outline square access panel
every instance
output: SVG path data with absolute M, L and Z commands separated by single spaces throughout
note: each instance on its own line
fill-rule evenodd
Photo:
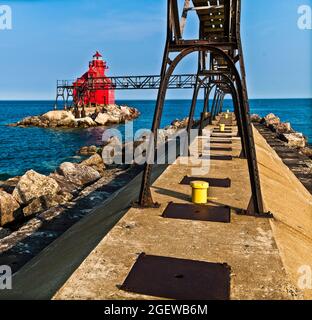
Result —
M 228 140 L 224 139 L 225 140 L 212 140 L 211 139 L 210 144 L 230 144 L 228 145 L 232 144 L 232 140 Z
M 165 257 L 148 255 L 142 253 L 134 265 L 121 288 L 121 290 L 134 293 L 163 298 L 179 300 L 230 300 L 230 280 L 231 268 L 226 264 L 221 264 L 198 261 Z
M 233 129 L 231 128 L 225 128 L 225 131 L 222 131 L 218 128 L 213 129 L 213 132 L 216 133 L 225 133 L 223 132 L 228 133 L 233 131 Z
M 217 134 L 213 134 L 212 133 L 211 138 L 231 138 L 235 137 L 233 135 L 229 135 L 223 134 L 225 135 Z
M 216 206 L 204 205 L 173 203 L 171 202 L 164 211 L 162 216 L 165 218 L 186 220 L 201 221 L 213 222 L 222 223 L 231 223 L 231 211 L 230 207 L 226 206 Z
M 226 135 L 231 135 L 231 137 L 235 136 L 237 134 L 234 134 L 232 130 L 226 130 L 222 132 L 220 131 L 212 131 L 211 135 L 223 135 L 221 136 Z
M 233 159 L 233 157 L 229 155 L 201 155 L 200 158 L 206 160 L 224 161 L 232 161 Z
M 232 147 L 207 147 L 207 150 L 216 151 L 222 151 L 229 152 L 233 151 Z

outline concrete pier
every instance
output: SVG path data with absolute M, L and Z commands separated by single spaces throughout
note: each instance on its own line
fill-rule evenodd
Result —
M 131 208 L 119 222 L 89 255 L 55 295 L 53 299 L 159 299 L 159 297 L 126 292 L 120 289 L 140 254 L 144 252 L 149 255 L 216 263 L 227 263 L 231 268 L 230 299 L 291 299 L 312 298 L 311 290 L 301 290 L 297 286 L 300 266 L 312 265 L 311 247 L 312 243 L 312 232 L 311 195 L 283 163 L 256 130 L 254 130 L 266 210 L 273 212 L 274 219 L 260 218 L 238 215 L 235 208 L 247 209 L 250 198 L 250 190 L 247 164 L 246 160 L 237 158 L 241 150 L 240 138 L 232 137 L 232 151 L 211 151 L 211 155 L 233 155 L 233 161 L 211 160 L 209 173 L 205 177 L 223 179 L 228 178 L 232 181 L 230 188 L 210 188 L 210 205 L 225 205 L 231 207 L 231 223 L 222 223 L 176 219 L 167 219 L 161 216 L 169 202 L 189 204 L 191 191 L 189 186 L 179 184 L 185 176 L 192 176 L 191 167 L 182 163 L 181 157 L 163 173 L 152 186 L 153 198 L 162 205 L 159 209 L 142 209 Z M 213 146 L 224 148 L 223 144 Z M 211 130 L 215 127 L 211 126 L 205 129 Z M 206 141 L 207 137 L 197 138 Z M 237 129 L 234 126 L 234 136 Z
M 225 264 L 230 267 L 229 290 L 228 299 L 312 299 L 312 292 L 307 279 L 305 288 L 299 287 L 300 280 L 312 265 L 311 249 L 312 245 L 312 198 L 310 193 L 283 162 L 255 128 L 254 131 L 265 209 L 273 213 L 274 218 L 257 218 L 238 214 L 236 209 L 246 209 L 251 196 L 247 161 L 238 157 L 241 151 L 240 139 L 236 137 L 237 127 L 232 127 L 232 133 L 214 133 L 214 135 L 234 136 L 214 140 L 232 140 L 230 145 L 224 143 L 209 145 L 211 131 L 218 126 L 216 122 L 213 126 L 208 126 L 204 137 L 197 138 L 192 145 L 193 150 L 203 142 L 207 147 L 203 153 L 203 162 L 211 152 L 211 160 L 203 164 L 211 164 L 209 173 L 197 163 L 185 163 L 185 158 L 178 158 L 176 162 L 169 166 L 158 166 L 153 173 L 154 181 L 152 191 L 154 200 L 161 204 L 161 208 L 141 210 L 129 206 L 138 197 L 142 175 L 138 176 L 98 207 L 89 215 L 75 225 L 16 273 L 13 278 L 13 289 L 8 291 L 0 291 L 0 299 L 159 299 L 167 296 L 145 295 L 122 290 L 122 286 L 136 264 L 138 257 L 143 253 L 149 256 L 172 258 L 187 262 L 221 266 Z M 222 223 L 209 221 L 163 218 L 162 214 L 170 202 L 181 204 L 189 204 L 191 199 L 191 187 L 180 182 L 187 176 L 199 176 L 200 172 L 192 172 L 193 168 L 200 170 L 204 178 L 215 178 L 221 181 L 230 181 L 230 185 L 211 186 L 209 193 L 209 206 L 229 206 L 231 210 L 231 223 Z M 176 279 L 181 279 L 182 274 L 175 274 Z

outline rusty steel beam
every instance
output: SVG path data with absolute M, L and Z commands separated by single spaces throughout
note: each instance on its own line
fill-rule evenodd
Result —
M 180 22 L 181 31 L 180 34 L 181 32 L 181 37 L 183 37 L 185 27 L 187 19 L 188 11 L 189 7 L 190 9 L 190 4 L 191 0 L 185 0 L 184 3 L 184 5 L 182 15 Z
M 161 81 L 161 76 L 157 75 L 150 75 L 146 76 L 128 76 L 112 77 L 108 77 L 109 81 L 106 83 L 102 81 L 105 78 L 94 78 L 86 83 L 84 90 L 109 90 L 113 89 L 118 90 L 127 90 L 150 89 L 159 89 Z M 178 75 L 172 75 L 169 84 L 168 89 L 193 89 L 196 84 L 196 74 L 180 74 Z M 76 81 L 72 80 L 57 80 L 57 92 L 62 92 L 65 90 L 73 90 L 74 88 L 73 83 Z M 222 74 L 222 72 L 215 70 L 201 74 L 204 75 L 217 76 Z M 203 85 L 205 86 L 208 84 L 204 83 Z
M 174 27 L 174 36 L 175 40 L 180 40 L 182 36 L 181 35 L 181 29 L 179 16 L 179 12 L 177 0 L 169 0 L 170 2 L 170 10 L 172 22 L 171 22 Z
M 198 83 L 200 75 L 214 71 L 221 72 L 208 77 L 207 91 L 215 81 L 216 88 L 214 102 L 211 110 L 211 118 L 222 110 L 222 103 L 225 95 L 231 93 L 234 102 L 235 112 L 242 141 L 243 149 L 247 157 L 252 193 L 251 205 L 246 212 L 257 216 L 270 216 L 264 212 L 256 152 L 250 117 L 245 70 L 240 34 L 241 0 L 212 0 L 208 2 L 203 0 L 192 0 L 194 7 L 190 7 L 185 1 L 181 24 L 178 20 L 178 9 L 176 1 L 168 0 L 169 18 L 167 22 L 167 34 L 166 49 L 164 55 L 160 82 L 152 130 L 155 136 L 160 126 L 164 105 L 166 93 L 170 86 L 170 79 L 177 65 L 188 55 L 195 52 L 199 53 L 199 69 L 193 84 L 194 88 L 188 130 L 191 128 L 199 88 Z M 152 165 L 146 164 L 143 176 L 139 203 L 140 207 L 155 207 L 151 194 L 150 185 Z M 197 39 L 186 40 L 182 38 L 183 32 L 177 33 L 177 27 L 180 31 L 184 30 L 189 11 L 196 11 L 200 28 Z M 149 144 L 148 156 L 153 157 L 157 150 L 157 142 L 153 145 Z M 209 57 L 210 61 L 208 70 L 206 61 Z M 174 58 L 169 58 L 169 54 L 176 54 Z M 205 105 L 207 102 L 207 96 L 210 92 L 205 95 Z M 236 63 L 239 63 L 240 73 L 237 68 Z

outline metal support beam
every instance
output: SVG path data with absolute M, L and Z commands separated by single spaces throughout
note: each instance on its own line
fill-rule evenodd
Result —
M 195 51 L 211 51 L 223 57 L 227 62 L 235 80 L 240 102 L 241 100 L 240 107 L 242 109 L 243 123 L 246 118 L 246 109 L 244 104 L 243 93 L 243 88 L 240 76 L 233 62 L 229 56 L 224 52 L 218 48 L 211 46 L 208 44 L 204 46 L 196 46 L 193 48 L 185 49 L 173 60 L 168 69 L 160 90 L 160 98 L 157 109 L 159 108 L 162 110 L 169 80 L 173 72 L 182 59 L 191 53 Z M 254 212 L 256 214 L 263 214 L 263 210 L 262 212 L 257 211 L 262 207 L 262 198 L 255 197 L 253 193 L 253 204 L 255 209 Z M 250 167 L 251 177 L 251 184 L 253 184 L 252 189 L 256 189 L 259 181 L 255 181 L 257 178 L 254 171 L 255 167 Z M 149 190 L 150 186 L 147 181 L 151 179 L 144 181 L 143 179 L 143 190 Z M 245 137 L 246 137 L 251 133 L 245 130 L 249 127 L 244 122 L 244 128 L 243 126 Z M 247 151 L 247 158 L 251 158 L 250 149 L 248 148 Z M 246 139 L 247 145 L 249 147 L 248 141 L 250 142 L 251 137 L 249 135 L 249 139 Z M 248 161 L 248 162 L 250 166 L 250 162 Z
M 202 136 L 204 127 L 204 122 L 206 119 L 206 114 L 210 111 L 209 108 L 209 99 L 210 95 L 211 87 L 207 88 L 205 88 L 204 100 L 204 104 L 203 111 L 201 115 L 200 124 L 199 135 Z

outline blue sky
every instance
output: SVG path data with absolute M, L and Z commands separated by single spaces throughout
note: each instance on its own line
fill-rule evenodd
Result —
M 1 0 L 0 4 L 9 4 L 13 11 L 13 30 L 0 31 L 0 68 L 1 72 L 0 83 L 0 99 L 54 99 L 56 79 L 73 79 L 85 72 L 89 61 L 95 51 L 100 50 L 110 66 L 109 75 L 128 75 L 159 74 L 165 38 L 166 0 L 158 0 L 113 1 L 105 0 L 15 0 Z M 249 94 L 250 98 L 283 98 L 312 97 L 312 67 L 311 63 L 312 49 L 312 30 L 303 31 L 298 29 L 297 24 L 298 17 L 297 8 L 303 4 L 312 5 L 312 0 L 243 0 L 242 32 L 246 63 Z M 157 93 L 153 91 L 116 92 L 119 99 L 154 99 Z M 193 57 L 189 57 L 176 72 L 196 72 L 196 67 Z M 167 98 L 191 98 L 191 91 L 171 91 Z M 194 16 L 187 27 L 187 35 L 192 36 L 197 29 Z

